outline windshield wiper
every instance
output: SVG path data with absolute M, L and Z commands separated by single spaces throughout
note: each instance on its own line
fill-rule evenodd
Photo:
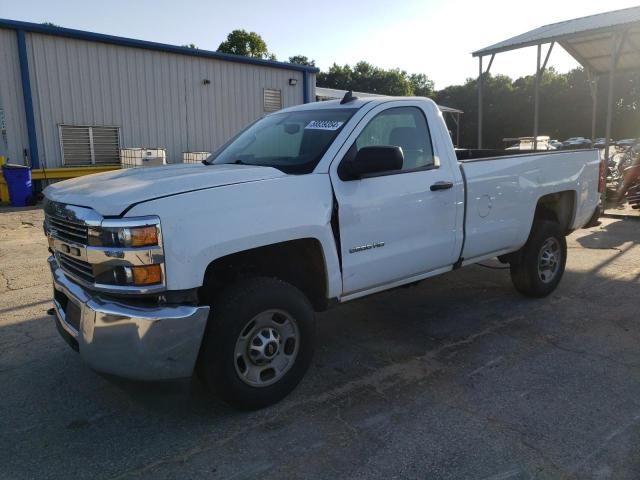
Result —
M 260 166 L 250 163 L 248 163 L 239 158 L 237 158 L 230 162 L 221 163 L 224 164 L 228 164 L 226 165 L 232 164 L 239 165 L 243 165 Z M 215 160 L 211 161 L 203 160 L 202 163 L 206 165 L 216 165 Z

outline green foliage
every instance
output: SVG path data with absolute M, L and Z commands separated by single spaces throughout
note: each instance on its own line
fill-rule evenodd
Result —
M 290 63 L 303 65 L 313 67 L 315 67 L 315 60 L 310 60 L 307 56 L 301 55 L 295 55 L 290 57 L 289 56 L 288 62 Z
M 186 44 L 182 45 L 182 47 L 187 48 L 194 49 L 198 49 L 198 48 L 195 44 L 191 43 L 190 44 Z
M 586 73 L 580 67 L 562 75 L 551 67 L 543 73 L 540 88 L 540 107 L 539 134 L 562 140 L 575 136 L 591 137 L 592 100 Z M 534 75 L 519 78 L 514 81 L 509 76 L 485 74 L 483 92 L 483 145 L 493 148 L 505 147 L 501 139 L 508 137 L 531 136 L 533 132 L 534 91 L 535 79 Z M 614 113 L 612 137 L 619 138 L 640 137 L 640 73 L 619 73 L 615 82 Z M 467 79 L 466 84 L 447 87 L 435 93 L 434 99 L 437 103 L 463 110 L 461 130 L 461 146 L 475 147 L 477 143 L 477 110 L 478 102 L 477 79 Z M 604 137 L 607 106 L 607 82 L 604 76 L 599 85 L 596 124 L 596 137 Z
M 424 74 L 414 74 L 410 75 L 405 71 L 398 69 L 391 69 L 387 70 L 374 66 L 367 62 L 360 61 L 353 68 L 349 65 L 340 66 L 334 63 L 327 72 L 320 72 L 317 77 L 317 84 L 323 87 L 366 92 L 386 95 L 403 96 L 419 95 L 423 96 L 432 94 L 433 84 Z
M 323 87 L 397 96 L 419 96 L 432 97 L 437 103 L 463 110 L 460 136 L 462 146 L 477 146 L 477 109 L 478 105 L 477 78 L 468 78 L 464 84 L 447 87 L 439 91 L 434 91 L 434 83 L 423 73 L 408 74 L 405 70 L 380 68 L 362 60 L 353 66 L 333 64 L 327 71 L 317 74 L 316 84 Z M 540 135 L 547 135 L 561 140 L 574 136 L 591 136 L 591 121 L 592 101 L 586 73 L 580 67 L 562 75 L 551 67 L 543 73 L 540 88 Z M 526 76 L 514 80 L 507 76 L 484 74 L 484 146 L 496 148 L 505 147 L 501 139 L 508 137 L 531 136 L 533 131 L 534 76 Z M 640 73 L 622 73 L 616 77 L 613 128 L 613 138 L 640 137 Z M 268 51 L 265 41 L 257 33 L 234 29 L 218 47 L 218 52 L 275 60 L 275 55 Z M 599 83 L 596 130 L 596 136 L 604 137 L 607 94 L 607 83 L 604 79 Z M 302 54 L 289 57 L 288 62 L 315 67 L 315 62 Z M 191 43 L 188 48 L 198 48 Z M 454 125 L 450 124 L 449 129 L 454 130 Z
M 233 30 L 227 37 L 226 41 L 222 42 L 217 49 L 218 52 L 245 56 L 264 59 L 276 60 L 276 56 L 268 51 L 266 43 L 258 33 L 254 32 L 248 32 L 244 30 Z
M 409 80 L 412 85 L 413 89 L 413 95 L 417 96 L 428 97 L 432 96 L 434 92 L 434 82 L 428 78 L 425 74 L 414 74 L 409 75 Z

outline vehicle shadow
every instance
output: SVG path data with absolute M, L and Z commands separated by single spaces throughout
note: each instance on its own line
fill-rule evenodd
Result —
M 608 341 L 607 317 L 631 339 L 638 337 L 627 320 L 625 301 L 638 285 L 614 278 L 603 283 L 600 275 L 569 270 L 556 293 L 544 299 L 530 300 L 515 293 L 507 272 L 471 267 L 430 279 L 414 287 L 401 288 L 347 304 L 318 315 L 318 347 L 312 367 L 299 387 L 288 397 L 274 406 L 255 412 L 237 412 L 207 392 L 197 378 L 166 382 L 135 382 L 99 375 L 89 370 L 59 337 L 50 316 L 0 327 L 0 380 L 4 392 L 0 400 L 0 455 L 6 473 L 23 478 L 40 445 L 46 444 L 53 477 L 62 475 L 53 458 L 65 458 L 69 463 L 60 468 L 94 478 L 113 478 L 134 468 L 153 476 L 155 465 L 183 467 L 196 454 L 210 451 L 212 464 L 229 457 L 240 466 L 247 456 L 260 459 L 262 449 L 284 463 L 298 461 L 283 445 L 295 444 L 301 458 L 321 437 L 325 450 L 338 457 L 358 448 L 378 450 L 376 427 L 392 410 L 436 408 L 439 415 L 454 409 L 472 408 L 489 417 L 512 415 L 508 420 L 534 432 L 556 422 L 558 426 L 557 442 L 585 434 L 579 421 L 572 427 L 565 423 L 566 410 L 530 406 L 526 391 L 545 392 L 544 402 L 562 402 L 562 397 L 587 398 L 587 404 L 610 405 L 599 396 L 609 394 L 606 388 L 588 388 L 580 381 L 591 374 L 592 358 L 586 358 L 587 367 L 578 361 L 581 350 L 592 350 L 591 345 L 573 345 L 574 338 L 593 338 L 587 331 L 598 321 L 596 341 Z M 610 355 L 605 351 L 598 359 L 611 379 L 621 378 L 625 367 L 605 360 Z M 103 454 L 90 462 L 83 460 L 88 447 Z M 571 362 L 556 367 L 557 355 L 574 355 Z M 552 452 L 554 443 L 540 444 L 533 435 L 535 446 Z M 623 354 L 611 353 L 618 363 L 627 362 Z M 450 422 L 447 431 L 463 428 Z M 407 389 L 417 391 L 416 397 L 406 396 Z M 581 418 L 581 412 L 571 412 L 573 419 Z M 496 368 L 496 378 L 489 375 Z
M 446 279 L 429 279 L 419 285 L 395 290 L 352 302 L 318 315 L 318 347 L 308 376 L 291 396 L 270 409 L 280 410 L 333 389 L 384 366 L 421 356 L 447 342 L 461 340 L 509 315 L 504 310 L 518 303 L 526 305 L 529 301 L 518 296 L 511 287 L 507 274 L 498 279 L 483 280 L 472 299 L 468 297 L 468 289 L 462 276 L 454 272 Z M 12 349 L 11 368 L 4 365 L 8 357 L 0 355 L 0 374 L 17 374 L 15 390 L 32 391 L 34 399 L 43 397 L 55 377 L 62 379 L 67 388 L 86 400 L 87 413 L 76 412 L 66 423 L 82 424 L 93 415 L 89 411 L 110 411 L 114 409 L 112 402 L 114 397 L 146 418 L 180 418 L 183 422 L 196 424 L 224 419 L 238 415 L 260 416 L 260 412 L 249 414 L 237 412 L 207 391 L 197 376 L 171 381 L 144 382 L 128 380 L 92 371 L 56 332 L 54 317 L 44 315 L 49 305 L 46 301 L 43 306 L 43 317 L 0 327 L 0 345 Z M 35 337 L 47 342 L 46 348 L 36 348 L 31 352 L 26 351 L 33 345 L 21 342 L 23 337 Z M 48 396 L 48 402 L 64 402 L 68 391 L 56 398 L 57 389 Z M 487 271 L 470 267 L 465 273 L 483 276 Z M 95 391 L 110 390 L 110 395 L 104 398 Z M 487 311 L 488 303 L 498 302 Z M 500 295 L 491 295 L 497 289 Z
M 576 240 L 582 247 L 590 249 L 612 249 L 621 247 L 624 243 L 631 242 L 636 243 L 640 241 L 640 221 L 628 220 L 626 221 L 616 221 L 606 224 L 602 224 L 597 228 L 592 229 L 588 235 L 576 238 Z
M 42 210 L 42 204 L 37 204 L 37 205 L 21 207 L 17 207 L 6 205 L 0 205 L 0 215 L 4 213 L 11 213 L 24 212 Z

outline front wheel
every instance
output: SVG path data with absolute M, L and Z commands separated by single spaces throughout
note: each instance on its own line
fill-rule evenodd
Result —
M 556 222 L 548 221 L 541 221 L 534 224 L 532 231 L 524 247 L 516 254 L 511 262 L 510 269 L 512 281 L 516 289 L 524 295 L 532 297 L 543 297 L 548 295 L 556 289 L 563 275 L 565 268 L 567 253 L 566 239 L 560 227 Z
M 312 307 L 303 293 L 293 286 L 277 279 L 257 277 L 247 279 L 223 291 L 214 301 L 205 334 L 197 367 L 199 375 L 207 387 L 215 392 L 230 405 L 242 409 L 258 409 L 277 402 L 293 390 L 303 377 L 311 361 L 315 338 L 315 321 Z

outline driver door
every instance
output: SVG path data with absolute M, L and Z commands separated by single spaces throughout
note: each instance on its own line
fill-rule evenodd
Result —
M 407 106 L 407 102 L 391 102 L 377 107 L 366 115 L 351 135 L 330 169 L 330 173 L 337 202 L 343 270 L 343 295 L 348 296 L 376 288 L 381 289 L 428 272 L 450 266 L 456 261 L 459 252 L 456 248 L 456 191 L 453 173 L 449 165 L 441 166 L 434 152 L 425 111 L 417 106 Z M 383 172 L 355 180 L 341 180 L 338 170 L 347 150 L 351 155 L 360 148 L 374 145 L 397 146 L 402 147 L 404 158 L 402 170 Z

